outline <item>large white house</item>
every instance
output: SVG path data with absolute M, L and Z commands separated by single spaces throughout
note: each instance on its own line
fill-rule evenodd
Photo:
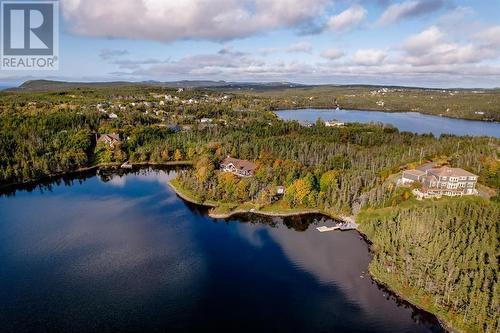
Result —
M 458 168 L 452 168 L 445 166 L 440 168 L 436 168 L 428 164 L 420 167 L 414 170 L 408 170 L 403 172 L 401 183 L 404 184 L 411 184 L 417 182 L 422 185 L 421 189 L 414 190 L 414 193 L 420 198 L 427 198 L 439 196 L 452 196 L 475 195 L 479 192 L 476 189 L 478 176 L 462 169 Z

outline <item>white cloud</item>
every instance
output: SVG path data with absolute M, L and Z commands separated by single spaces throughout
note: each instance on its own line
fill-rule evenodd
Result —
M 321 53 L 321 57 L 327 59 L 331 60 L 335 60 L 340 58 L 344 56 L 344 52 L 341 50 L 333 48 L 325 50 Z
M 439 45 L 436 44 L 442 43 L 444 38 L 444 34 L 436 26 L 432 26 L 424 31 L 407 39 L 403 44 L 403 49 L 414 55 L 426 54 L 429 53 L 429 50 Z
M 486 29 L 476 34 L 475 37 L 478 40 L 487 45 L 495 47 L 500 47 L 500 25 L 496 25 L 498 26 L 493 26 Z
M 61 0 L 63 14 L 72 32 L 87 36 L 158 40 L 159 41 L 172 41 L 182 39 L 199 39 L 219 41 L 249 36 L 253 34 L 281 28 L 295 28 L 313 22 L 324 15 L 327 6 L 331 4 L 331 0 L 249 0 L 245 1 L 235 0 L 184 0 L 180 1 L 160 0 L 107 0 L 105 5 L 99 0 Z
M 468 64 L 474 64 L 489 59 L 493 59 L 499 56 L 499 51 L 488 46 L 479 45 L 471 43 L 463 44 L 456 43 L 448 40 L 447 36 L 438 28 L 434 26 L 422 32 L 409 38 L 403 43 L 402 48 L 407 55 L 401 60 L 414 66 L 445 65 Z M 495 30 L 489 30 L 484 35 L 488 41 L 495 42 L 487 37 L 495 37 Z
M 312 44 L 309 42 L 299 42 L 291 45 L 287 48 L 287 52 L 294 53 L 311 53 L 313 48 Z
M 374 66 L 379 65 L 383 63 L 387 57 L 387 53 L 384 51 L 376 49 L 361 49 L 356 51 L 351 60 L 351 64 L 358 66 Z
M 378 25 L 386 25 L 398 22 L 406 18 L 421 16 L 435 11 L 443 7 L 444 3 L 444 0 L 409 0 L 399 3 L 393 4 L 388 7 L 381 16 L 378 21 Z
M 341 13 L 335 16 L 331 17 L 328 23 L 328 27 L 333 30 L 340 31 L 352 29 L 356 27 L 365 19 L 366 15 L 366 10 L 362 7 L 358 5 L 354 5 Z

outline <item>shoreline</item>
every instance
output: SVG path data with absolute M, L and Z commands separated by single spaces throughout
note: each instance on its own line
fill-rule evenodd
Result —
M 372 281 L 376 283 L 380 288 L 393 295 L 394 297 L 427 315 L 433 316 L 438 322 L 441 326 L 445 332 L 452 333 L 457 333 L 459 332 L 436 314 L 426 309 L 419 304 L 411 301 L 409 296 L 406 296 L 389 285 L 390 284 L 379 279 L 370 269 L 371 260 L 368 266 L 368 272 Z M 359 228 L 355 230 L 367 244 L 370 254 L 372 255 L 374 254 L 373 247 L 373 243 L 365 233 Z
M 391 111 L 375 109 L 363 108 L 341 108 L 340 111 L 350 111 L 371 112 L 394 113 L 416 113 L 425 116 L 431 116 L 439 118 L 444 118 L 458 120 L 478 122 L 485 123 L 493 123 L 500 124 L 500 121 L 492 119 L 481 119 L 469 118 L 453 117 L 445 115 L 440 115 L 429 113 L 425 113 L 417 111 L 399 110 L 395 110 Z M 303 107 L 279 108 L 270 111 L 272 112 L 291 111 L 296 111 L 312 109 L 313 110 L 331 110 L 335 112 L 336 108 L 330 107 L 320 107 L 307 106 Z
M 252 214 L 260 216 L 277 217 L 289 217 L 315 214 L 319 214 L 337 221 L 348 222 L 355 222 L 355 217 L 337 217 L 320 210 L 316 209 L 293 212 L 285 212 L 279 213 L 269 212 L 247 209 L 236 209 L 227 213 L 214 213 L 211 211 L 208 212 L 208 216 L 215 219 L 228 219 L 240 214 Z M 426 315 L 434 317 L 446 333 L 459 332 L 449 325 L 436 314 L 427 310 L 420 305 L 412 302 L 409 297 L 403 295 L 394 289 L 387 283 L 379 280 L 371 271 L 369 266 L 368 270 L 370 277 L 376 284 L 394 297 L 416 309 Z M 215 209 L 217 205 L 209 203 L 202 203 L 181 192 L 170 180 L 168 184 L 175 193 L 182 199 L 193 204 Z M 364 232 L 360 230 L 359 225 L 355 224 L 358 226 L 354 229 L 350 230 L 358 233 L 368 246 L 370 253 L 373 254 L 373 243 Z
M 316 214 L 324 216 L 337 221 L 351 223 L 355 223 L 355 218 L 339 215 L 334 215 L 318 209 L 306 209 L 294 211 L 272 212 L 258 210 L 254 208 L 248 209 L 234 209 L 226 213 L 217 213 L 212 211 L 220 205 L 213 203 L 201 202 L 191 197 L 180 189 L 176 185 L 172 183 L 175 179 L 168 182 L 168 184 L 171 188 L 179 197 L 188 202 L 213 209 L 208 212 L 208 216 L 215 219 L 228 219 L 241 214 L 251 214 L 270 217 L 290 217 L 306 215 L 312 215 Z
M 37 179 L 31 179 L 24 181 L 20 182 L 16 182 L 5 184 L 0 184 L 0 191 L 8 189 L 17 187 L 30 186 L 35 186 L 40 183 L 48 181 L 52 181 L 58 178 L 74 175 L 97 170 L 104 169 L 122 169 L 121 166 L 125 163 L 121 162 L 117 162 L 115 163 L 101 163 L 96 165 L 85 167 L 80 168 L 73 170 L 57 173 L 45 175 Z M 138 167 L 164 167 L 187 166 L 191 166 L 193 162 L 189 161 L 181 161 L 177 162 L 173 161 L 171 162 L 158 163 L 150 162 L 144 162 L 132 163 L 128 164 L 133 168 Z
M 337 221 L 348 222 L 355 222 L 354 217 L 338 216 L 316 209 L 288 212 L 284 212 L 280 213 L 260 211 L 249 209 L 237 209 L 227 213 L 218 213 L 208 212 L 208 216 L 215 219 L 228 219 L 239 214 L 250 214 L 274 217 L 289 217 L 315 214 L 319 214 Z M 17 183 L 0 186 L 0 190 L 4 190 L 11 187 L 35 185 L 44 181 L 48 181 L 65 176 L 102 169 L 113 169 L 120 170 L 123 163 L 113 163 L 109 164 L 102 164 L 53 175 L 47 176 L 37 180 L 32 180 L 21 183 Z M 368 271 L 372 280 L 380 286 L 385 289 L 395 297 L 423 313 L 434 317 L 445 331 L 450 332 L 458 332 L 435 314 L 410 301 L 410 297 L 406 297 L 390 287 L 388 284 L 376 278 L 372 273 L 368 266 Z M 213 209 L 219 206 L 214 203 L 201 202 L 182 192 L 172 183 L 173 179 L 168 182 L 169 187 L 173 190 L 176 195 L 187 202 L 200 206 Z M 185 166 L 192 165 L 192 162 L 186 161 L 181 162 L 155 163 L 142 162 L 130 164 L 135 167 L 145 167 L 150 166 L 154 167 Z M 370 253 L 373 253 L 372 243 L 368 237 L 358 228 L 350 230 L 357 232 L 360 236 L 368 245 Z
M 427 310 L 418 304 L 411 302 L 408 297 L 406 297 L 399 292 L 392 288 L 386 283 L 378 279 L 375 275 L 371 273 L 369 268 L 368 271 L 373 282 L 374 282 L 382 289 L 391 294 L 398 299 L 403 302 L 408 304 L 412 307 L 418 310 L 423 313 L 430 315 L 436 318 L 436 319 L 443 329 L 445 331 L 449 333 L 459 333 L 454 328 L 448 325 L 448 324 L 435 314 Z M 371 250 L 371 245 L 369 242 L 370 252 Z

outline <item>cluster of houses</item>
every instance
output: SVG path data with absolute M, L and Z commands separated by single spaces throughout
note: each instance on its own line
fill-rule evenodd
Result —
M 184 104 L 195 104 L 207 102 L 212 102 L 221 103 L 230 99 L 231 97 L 226 95 L 221 97 L 210 97 L 207 95 L 201 99 L 197 100 L 192 99 L 182 100 L 177 96 L 165 95 L 153 95 L 153 98 L 159 98 L 163 99 L 159 101 L 133 101 L 126 103 L 119 103 L 103 102 L 95 105 L 97 112 L 102 113 L 112 120 L 119 119 L 119 115 L 121 111 L 137 109 L 146 115 L 151 115 L 169 126 L 168 123 L 175 124 L 190 124 L 199 123 L 199 129 L 216 127 L 220 124 L 227 125 L 226 121 L 222 119 L 215 120 L 207 117 L 197 119 L 195 115 L 189 114 L 179 114 L 174 112 L 170 109 L 163 108 L 167 103 L 173 104 L 178 109 L 182 110 Z M 190 130 L 191 128 L 184 128 L 181 130 Z
M 460 168 L 453 168 L 446 166 L 438 167 L 433 163 L 427 163 L 415 169 L 404 171 L 400 182 L 404 185 L 418 183 L 422 186 L 418 189 L 414 189 L 413 192 L 418 199 L 446 196 L 454 196 L 475 195 L 479 194 L 476 188 L 478 176 Z
M 331 120 L 333 121 L 325 121 L 323 122 L 326 127 L 332 127 L 330 128 L 337 127 L 343 127 L 347 124 L 345 122 L 341 122 L 336 120 Z M 299 123 L 302 127 L 311 128 L 315 126 L 315 123 L 314 123 L 307 121 L 299 121 Z
M 124 111 L 128 108 L 145 107 L 143 108 L 150 109 L 154 112 L 154 108 L 158 108 L 167 104 L 182 105 L 187 105 L 211 103 L 215 103 L 220 104 L 231 100 L 233 98 L 229 95 L 219 96 L 211 96 L 207 95 L 197 98 L 182 99 L 179 97 L 166 94 L 152 94 L 151 97 L 154 101 L 148 100 L 146 101 L 138 99 L 130 102 L 114 104 L 109 102 L 103 102 L 96 105 L 97 110 L 102 113 L 107 113 L 111 110 L 117 110 Z M 121 99 L 127 100 L 134 99 L 134 96 L 120 96 Z M 185 91 L 181 88 L 178 91 L 178 93 Z M 143 97 L 142 99 L 147 99 L 147 97 Z

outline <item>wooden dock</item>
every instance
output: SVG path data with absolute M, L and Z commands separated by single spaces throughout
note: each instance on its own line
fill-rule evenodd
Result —
M 344 231 L 355 230 L 359 227 L 358 226 L 355 222 L 352 221 L 350 222 L 341 223 L 333 227 L 332 227 L 323 226 L 315 228 L 321 233 L 335 231 Z
M 122 169 L 132 169 L 133 167 L 132 163 L 131 165 L 128 161 L 124 163 L 121 166 Z
M 321 226 L 322 227 L 318 227 L 317 230 L 322 233 L 327 232 L 338 230 L 340 230 L 340 226 L 331 227 Z

